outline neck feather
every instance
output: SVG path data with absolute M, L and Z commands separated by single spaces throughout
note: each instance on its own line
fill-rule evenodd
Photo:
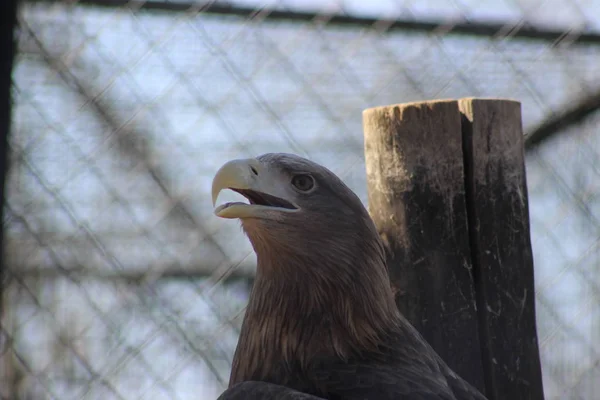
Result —
M 258 265 L 257 274 L 251 294 L 235 356 L 230 384 L 249 379 L 268 379 L 273 369 L 282 366 L 297 365 L 301 369 L 316 356 L 331 356 L 346 358 L 368 351 L 375 351 L 386 333 L 396 325 L 399 317 L 387 272 L 382 246 L 376 241 L 359 250 L 347 251 L 330 246 L 324 255 L 305 252 L 284 253 L 287 249 L 267 249 L 252 241 L 257 254 Z

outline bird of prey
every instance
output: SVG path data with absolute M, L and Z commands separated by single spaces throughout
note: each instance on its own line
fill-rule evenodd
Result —
M 257 271 L 234 357 L 228 389 L 220 395 L 219 400 L 314 400 L 318 399 L 343 400 L 485 400 L 484 396 L 450 369 L 418 332 L 400 313 L 394 301 L 394 294 L 387 270 L 384 247 L 370 216 L 358 197 L 331 171 L 307 159 L 292 154 L 270 153 L 256 158 L 230 161 L 220 168 L 213 180 L 212 191 L 213 205 L 222 189 L 230 189 L 244 196 L 249 203 L 236 202 L 220 205 L 214 211 L 221 218 L 238 218 L 257 255 Z

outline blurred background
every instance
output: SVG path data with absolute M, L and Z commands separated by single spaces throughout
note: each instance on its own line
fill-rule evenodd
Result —
M 3 227 L 5 259 L 2 322 L 0 326 L 0 394 L 3 399 L 214 399 L 225 387 L 256 259 L 237 222 L 213 217 L 209 189 L 214 172 L 227 160 L 270 152 L 291 152 L 306 156 L 334 170 L 366 201 L 361 111 L 372 106 L 439 98 L 506 97 L 522 102 L 532 237 L 536 278 L 537 319 L 546 398 L 551 399 L 597 399 L 600 392 L 600 28 L 600 0 L 293 0 L 209 2 L 100 0 L 24 1 L 19 6 L 18 48 L 13 75 L 13 115 Z

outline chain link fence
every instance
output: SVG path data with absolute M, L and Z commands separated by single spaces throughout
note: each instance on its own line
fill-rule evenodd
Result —
M 536 273 L 538 328 L 547 399 L 594 399 L 600 391 L 600 115 L 589 107 L 577 123 L 560 123 L 563 113 L 600 92 L 600 2 L 541 1 L 480 2 L 459 0 L 344 2 L 280 2 L 265 6 L 248 0 L 238 4 L 83 0 L 79 1 L 23 1 L 19 14 L 18 51 L 13 77 L 15 102 L 4 222 L 6 275 L 3 284 L 4 309 L 0 329 L 0 395 L 4 399 L 215 399 L 225 386 L 256 259 L 237 224 L 214 218 L 208 193 L 213 174 L 225 160 L 276 151 L 299 153 L 332 168 L 366 201 L 361 110 L 371 106 L 428 99 L 468 97 L 508 97 L 522 101 L 525 131 L 530 133 L 552 120 L 555 127 L 545 140 L 528 150 L 527 165 L 532 234 Z

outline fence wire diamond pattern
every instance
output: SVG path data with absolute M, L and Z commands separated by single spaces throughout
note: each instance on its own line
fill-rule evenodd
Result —
M 6 266 L 3 288 L 4 309 L 0 329 L 0 394 L 3 399 L 214 399 L 225 386 L 254 267 L 255 257 L 237 225 L 214 218 L 208 194 L 212 175 L 225 159 L 282 150 L 307 156 L 335 170 L 366 202 L 366 184 L 362 143 L 361 110 L 371 106 L 427 99 L 474 96 L 515 98 L 522 102 L 525 131 L 530 131 L 569 105 L 600 90 L 600 44 L 576 42 L 582 27 L 600 33 L 600 4 L 557 1 L 488 4 L 464 1 L 375 2 L 372 11 L 352 2 L 324 4 L 313 19 L 294 22 L 270 18 L 271 8 L 257 8 L 252 17 L 209 13 L 212 3 L 185 6 L 181 3 L 129 2 L 107 7 L 98 2 L 25 1 L 21 4 L 18 52 L 13 76 L 15 105 L 4 221 Z M 546 395 L 550 399 L 592 399 L 600 387 L 600 206 L 600 145 L 598 112 L 579 125 L 566 127 L 545 143 L 527 152 L 527 167 L 537 292 L 538 325 Z M 493 36 L 448 33 L 448 23 L 424 30 L 390 30 L 392 18 L 483 19 L 490 14 L 507 21 L 506 29 Z M 525 24 L 547 24 L 566 33 L 560 41 L 522 39 L 511 28 Z M 330 12 L 372 12 L 382 18 L 370 27 L 332 24 Z M 307 3 L 279 2 L 274 7 L 308 7 Z

